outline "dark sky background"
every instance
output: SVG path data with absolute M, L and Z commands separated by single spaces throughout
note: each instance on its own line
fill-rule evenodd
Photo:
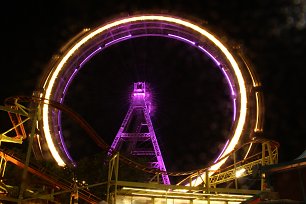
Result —
M 226 44 L 242 44 L 246 49 L 246 54 L 250 59 L 263 85 L 265 109 L 264 137 L 279 141 L 280 145 L 280 162 L 294 159 L 306 149 L 306 96 L 305 92 L 306 62 L 305 58 L 306 46 L 306 0 L 244 1 L 166 1 L 85 1 L 75 0 L 73 1 L 28 1 L 24 2 L 10 1 L 0 11 L 2 26 L 0 100 L 17 95 L 31 95 L 41 75 L 52 56 L 72 37 L 84 28 L 94 26 L 115 18 L 145 12 L 165 13 L 180 16 L 208 26 Z M 201 55 L 199 51 L 183 43 L 162 39 L 144 39 L 128 41 L 111 48 L 88 63 L 73 82 L 67 96 L 66 103 L 86 119 L 100 134 L 110 144 L 118 129 L 128 108 L 128 95 L 132 82 L 140 80 L 149 81 L 153 92 L 156 109 L 153 119 L 158 140 L 168 169 L 173 170 L 184 170 L 201 167 L 215 158 L 218 151 L 224 143 L 230 122 L 231 109 L 228 93 L 221 75 L 207 57 Z M 67 122 L 65 130 L 68 146 L 77 149 L 90 142 L 85 136 L 74 137 L 74 131 L 69 129 L 72 124 Z M 95 149 L 85 148 L 82 152 L 89 154 Z M 7 118 L 1 117 L 1 124 Z M 79 156 L 79 150 L 72 153 Z M 203 71 L 202 66 L 208 67 Z M 194 71 L 190 72 L 190 65 Z M 162 50 L 156 49 L 165 46 Z

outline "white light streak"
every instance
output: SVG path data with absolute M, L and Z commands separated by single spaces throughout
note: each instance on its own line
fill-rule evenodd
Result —
M 246 159 L 251 149 L 253 143 L 250 143 L 250 145 L 244 157 L 244 161 Z
M 95 54 L 103 48 L 100 47 L 97 49 L 89 55 L 80 63 L 80 67 L 82 67 L 85 62 L 87 62 L 88 58 L 89 59 Z
M 229 140 L 227 140 L 227 141 L 223 148 L 221 152 L 217 158 L 214 162 L 215 163 L 218 161 L 225 150 L 229 142 Z
M 195 42 L 189 40 L 180 36 L 174 35 L 172 34 L 168 34 L 168 36 L 173 37 L 179 39 L 180 39 L 189 43 L 195 45 Z
M 105 44 L 105 46 L 111 45 L 112 44 L 121 40 L 123 40 L 127 38 L 131 37 L 130 33 L 129 35 L 121 37 L 115 40 L 111 41 L 110 42 Z
M 256 101 L 256 111 L 257 109 L 256 116 L 256 121 L 254 131 L 257 132 L 261 130 L 258 128 L 259 118 L 259 93 L 257 92 L 255 93 Z
M 236 98 L 234 98 L 233 101 L 233 121 L 237 120 L 236 119 Z
M 242 168 L 238 170 L 237 169 L 235 174 L 236 178 L 238 178 L 242 176 L 243 176 L 244 172 L 245 174 L 246 169 Z
M 223 67 L 222 70 L 224 74 L 225 75 L 228 82 L 230 86 L 232 95 L 233 97 L 235 94 L 233 87 L 233 86 L 229 77 L 227 73 L 224 69 Z
M 205 49 L 201 46 L 198 46 L 201 50 L 205 52 L 218 66 L 220 66 L 220 62 L 216 60 L 217 59 L 213 56 Z

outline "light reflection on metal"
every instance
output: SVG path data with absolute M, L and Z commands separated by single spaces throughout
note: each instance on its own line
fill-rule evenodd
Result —
M 233 121 L 237 120 L 236 119 L 236 98 L 234 98 L 233 101 Z
M 201 46 L 198 46 L 201 50 L 205 52 L 218 66 L 220 66 L 220 62 L 218 60 L 217 61 L 215 57 L 211 55 L 208 51 Z
M 227 141 L 223 148 L 221 152 L 217 158 L 214 162 L 215 163 L 218 161 L 225 150 L 229 142 L 229 140 L 227 140 Z
M 183 37 L 171 34 L 168 34 L 168 36 L 182 40 L 187 42 L 193 45 L 195 45 L 195 42 L 194 42 Z
M 165 193 L 169 191 L 170 190 L 155 189 L 150 189 L 136 188 L 127 187 L 123 187 L 122 190 L 132 190 L 139 191 L 150 192 L 161 193 Z
M 131 37 L 130 33 L 129 35 L 118 38 L 112 41 L 105 44 L 106 47 L 110 45 L 118 42 L 123 40 L 127 38 L 130 38 Z
M 47 144 L 54 159 L 55 159 L 59 166 L 63 166 L 62 167 L 66 165 L 66 164 L 59 154 L 59 153 L 56 148 L 53 142 L 51 134 L 49 135 L 51 136 L 45 136 L 47 143 Z M 49 129 L 49 124 L 45 123 L 44 129 L 50 130 Z
M 163 193 L 164 193 L 170 196 L 170 194 L 178 195 L 182 196 L 180 198 L 184 197 L 184 194 L 187 196 L 201 196 L 199 197 L 207 196 L 211 196 L 217 199 L 219 198 L 222 199 L 222 197 L 226 197 L 234 199 L 237 198 L 249 198 L 253 197 L 253 195 L 239 194 L 212 193 L 208 193 L 196 191 L 192 191 L 185 189 L 170 189 L 166 190 L 158 189 L 140 188 L 134 187 L 122 187 L 122 189 L 121 190 L 125 192 L 132 192 L 134 191 L 136 193 L 148 193 L 146 192 L 153 193 L 149 195 L 160 195 Z M 184 193 L 183 195 L 181 194 L 183 191 Z
M 103 48 L 99 47 L 97 47 L 99 48 L 94 51 L 89 55 L 80 63 L 80 67 L 82 67 L 84 63 L 88 61 L 89 59 L 99 51 Z
M 175 203 L 185 203 L 189 202 L 190 199 L 195 200 L 197 200 L 197 203 L 202 204 L 207 203 L 207 200 L 202 198 L 204 197 L 202 196 L 208 195 L 210 196 L 209 200 L 213 203 L 219 203 L 216 201 L 220 201 L 220 203 L 226 203 L 225 200 L 233 204 L 237 203 L 238 204 L 247 199 L 245 198 L 249 198 L 253 196 L 251 196 L 244 198 L 240 198 L 239 194 L 236 198 L 230 198 L 229 195 L 223 197 L 218 194 L 214 196 L 211 195 L 213 194 L 207 194 L 203 193 L 201 194 L 202 199 L 200 199 L 197 197 L 201 195 L 196 195 L 192 193 L 184 193 L 187 195 L 181 194 L 177 195 L 173 194 L 169 194 L 166 196 L 165 195 L 162 197 L 166 197 L 169 201 L 172 199 L 176 200 L 175 201 Z M 143 196 L 143 200 L 141 201 L 150 201 L 153 199 L 150 197 L 159 197 L 159 195 L 152 193 L 147 193 L 133 192 L 130 194 L 138 197 L 139 196 Z M 128 200 L 130 201 L 130 197 Z
M 70 84 L 72 79 L 73 79 L 77 71 L 77 69 L 75 69 L 73 73 L 70 77 L 68 81 L 65 86 L 64 90 L 63 91 L 63 95 L 65 95 L 67 88 Z
M 37 138 L 39 148 L 41 152 L 43 151 L 41 145 L 40 139 L 39 136 L 40 138 L 39 134 L 36 134 L 36 136 L 38 139 Z
M 218 192 L 218 190 L 211 192 L 205 192 L 205 189 L 202 189 L 201 192 L 189 189 L 172 189 L 171 191 L 167 190 L 152 189 L 132 187 L 124 187 L 119 190 L 115 196 L 117 197 L 116 200 L 119 200 L 124 203 L 126 202 L 131 203 L 136 202 L 145 202 L 152 201 L 153 198 L 156 203 L 167 201 L 165 202 L 178 203 L 189 203 L 191 198 L 195 202 L 201 204 L 207 203 L 209 199 L 209 201 L 215 203 L 228 203 L 226 202 L 235 203 L 240 203 L 254 196 L 254 192 L 246 194 L 246 192 L 234 193 L 226 193 L 228 194 Z M 222 189 L 218 188 L 221 190 L 226 190 Z
M 235 96 L 235 92 L 234 91 L 233 86 L 230 79 L 228 75 L 224 69 L 223 67 L 222 70 L 224 74 L 225 75 L 229 85 L 230 85 L 231 92 L 232 96 Z
M 236 170 L 235 174 L 236 178 L 238 178 L 242 176 L 246 171 L 246 169 L 245 168 L 241 168 L 241 169 Z
M 242 52 L 238 52 L 238 54 L 241 58 L 245 65 L 248 70 L 249 74 L 250 74 L 253 85 L 253 87 L 257 87 L 261 85 L 259 81 L 256 79 L 253 69 L 251 68 L 249 64 L 250 64 Z
M 75 164 L 66 146 L 66 143 L 64 141 L 63 134 L 62 136 L 61 130 L 61 128 L 58 132 L 61 143 L 63 149 L 65 154 L 72 163 L 74 167 L 75 165 Z M 57 115 L 60 117 L 61 114 Z
M 262 131 L 262 130 L 258 128 L 259 120 L 259 113 L 260 115 L 259 110 L 260 112 L 259 105 L 259 93 L 257 92 L 255 93 L 256 103 L 256 111 L 257 109 L 256 114 L 256 121 L 254 131 L 257 132 Z
M 253 144 L 254 143 L 250 143 L 249 147 L 244 157 L 244 161 L 246 159 L 250 151 Z

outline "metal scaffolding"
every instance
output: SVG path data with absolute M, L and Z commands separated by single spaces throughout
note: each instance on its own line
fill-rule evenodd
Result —
M 132 156 L 141 158 L 145 158 L 149 167 L 155 168 L 165 173 L 161 174 L 163 184 L 171 184 L 168 176 L 166 173 L 166 169 L 158 143 L 153 126 L 150 116 L 151 106 L 150 97 L 150 93 L 147 88 L 145 82 L 138 82 L 134 84 L 134 89 L 131 97 L 131 101 L 129 109 L 127 113 L 111 146 L 111 148 L 108 154 L 110 155 L 114 152 L 120 151 Z

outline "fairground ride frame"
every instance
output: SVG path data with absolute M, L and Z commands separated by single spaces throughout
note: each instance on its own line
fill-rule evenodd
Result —
M 47 153 L 51 155 L 59 166 L 76 165 L 69 153 L 64 141 L 61 125 L 61 111 L 50 107 L 47 101 L 55 101 L 59 103 L 64 103 L 65 96 L 72 81 L 78 72 L 93 56 L 110 47 L 123 41 L 130 40 L 134 38 L 157 36 L 180 41 L 188 44 L 199 50 L 213 61 L 223 74 L 227 81 L 232 100 L 233 108 L 232 128 L 223 149 L 210 168 L 212 170 L 217 170 L 224 164 L 228 157 L 226 155 L 233 151 L 243 137 L 253 138 L 257 134 L 263 132 L 263 98 L 261 90 L 261 85 L 256 76 L 242 50 L 239 46 L 227 46 L 207 29 L 191 21 L 174 16 L 158 14 L 144 14 L 119 18 L 92 29 L 85 29 L 72 39 L 60 50 L 60 54 L 53 57 L 48 66 L 48 69 L 40 81 L 36 90 L 33 95 L 40 98 L 44 101 L 39 110 L 41 117 L 37 122 L 37 128 L 41 134 L 36 137 L 36 145 L 39 152 L 43 155 Z M 191 185 L 195 186 L 200 184 L 199 179 L 195 179 Z M 44 148 L 43 144 L 48 144 Z

